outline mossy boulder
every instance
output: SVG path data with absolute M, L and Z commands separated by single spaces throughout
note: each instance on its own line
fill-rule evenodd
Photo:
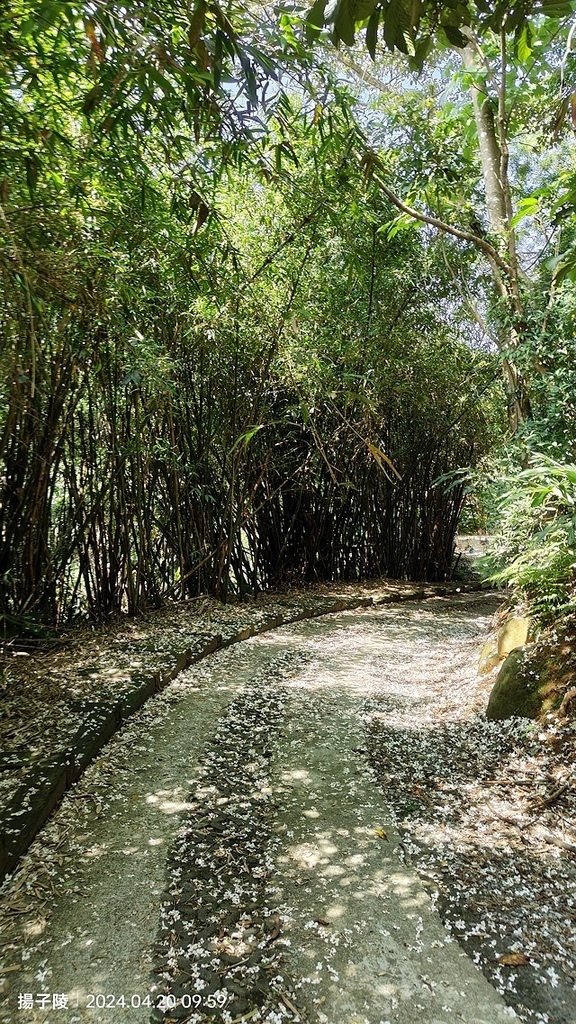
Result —
M 549 628 L 540 632 L 538 639 L 512 651 L 502 664 L 491 693 L 486 714 L 489 719 L 498 720 L 514 716 L 536 718 L 562 708 L 566 695 L 575 687 L 576 673 L 576 612 L 554 622 Z
M 523 647 L 527 641 L 529 629 L 529 621 L 526 617 L 514 616 L 507 619 L 498 630 L 497 636 L 489 638 L 485 643 L 481 651 L 478 668 L 478 676 L 489 674 L 493 669 L 504 661 L 513 650 Z
M 514 616 L 507 619 L 500 628 L 498 632 L 497 646 L 499 658 L 503 661 L 512 651 L 525 645 L 527 641 L 529 626 L 529 619 L 519 616 Z
M 496 721 L 506 718 L 536 718 L 542 709 L 546 696 L 546 686 L 542 681 L 536 663 L 527 653 L 525 648 L 521 647 L 509 653 L 496 678 L 486 710 L 486 718 Z

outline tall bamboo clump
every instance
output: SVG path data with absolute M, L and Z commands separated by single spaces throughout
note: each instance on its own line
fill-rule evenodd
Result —
M 485 449 L 490 431 L 483 403 L 461 400 L 476 364 L 471 353 L 442 339 L 402 342 L 383 360 L 385 341 L 374 329 L 355 367 L 353 388 L 332 339 L 307 347 L 299 375 L 285 357 L 286 324 L 308 301 L 304 271 L 310 260 L 310 240 L 286 273 L 271 312 L 262 313 L 261 295 L 241 302 L 237 263 L 224 257 L 207 270 L 211 241 L 158 249 L 153 228 L 138 246 L 99 236 L 88 245 L 74 218 L 56 228 L 40 214 L 23 213 L 5 236 L 0 261 L 2 275 L 0 433 L 0 611 L 8 631 L 42 625 L 57 626 L 80 614 L 100 618 L 206 592 L 225 598 L 287 583 L 378 576 L 438 580 L 450 574 L 453 540 L 463 493 L 433 485 L 437 477 L 471 461 Z
M 430 434 L 430 421 L 423 417 L 420 405 L 423 396 L 413 392 L 409 402 L 373 408 L 368 416 L 365 409 L 348 410 L 348 418 L 341 415 L 346 401 L 315 405 L 313 424 L 302 423 L 273 436 L 276 461 L 256 487 L 254 515 L 246 530 L 261 580 L 269 587 L 284 581 L 346 580 L 385 576 L 402 579 L 438 581 L 449 577 L 452 568 L 454 537 L 464 496 L 463 485 L 444 487 L 435 482 L 459 465 L 467 465 L 475 458 L 475 441 L 469 434 L 452 429 L 449 420 L 436 417 L 436 436 Z

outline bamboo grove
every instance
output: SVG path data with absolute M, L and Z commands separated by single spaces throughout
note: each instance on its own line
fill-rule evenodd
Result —
M 134 612 L 167 599 L 209 593 L 225 598 L 287 583 L 377 576 L 441 579 L 449 575 L 462 490 L 433 485 L 439 477 L 481 456 L 491 435 L 495 414 L 489 401 L 478 397 L 494 368 L 455 337 L 442 314 L 437 295 L 448 291 L 428 242 L 414 233 L 391 242 L 376 234 L 374 210 L 350 203 L 350 184 L 341 184 L 335 211 L 309 199 L 306 179 L 281 195 L 244 174 L 221 191 L 219 216 L 200 230 L 176 217 L 160 187 L 142 204 L 124 200 L 92 224 L 70 212 L 56 223 L 40 209 L 10 209 L 10 241 L 3 251 L 1 450 L 0 572 L 3 613 L 8 623 L 61 623 L 80 613 L 102 618 L 120 611 Z
M 0 187 L 0 608 L 7 632 L 58 626 L 78 616 L 107 617 L 195 595 L 242 596 L 285 584 L 379 576 L 436 580 L 449 577 L 463 486 L 446 482 L 458 467 L 475 465 L 501 430 L 496 360 L 468 344 L 471 327 L 453 283 L 452 264 L 469 258 L 457 241 L 440 242 L 428 229 L 395 231 L 396 211 L 363 172 L 349 106 L 336 90 L 322 102 L 276 88 L 272 112 L 254 104 L 255 78 L 226 121 L 231 96 L 225 89 L 206 100 L 206 70 L 192 70 L 198 94 L 211 113 L 205 136 L 177 99 L 176 86 L 154 74 L 145 107 L 126 86 L 116 123 L 90 121 L 91 109 L 79 112 L 73 77 L 93 74 L 74 55 L 87 45 L 94 68 L 104 59 L 104 43 L 95 51 L 94 32 L 71 18 L 67 36 L 49 25 L 55 54 L 62 53 L 61 78 L 42 83 L 24 28 L 18 58 L 39 95 L 23 101 L 12 88 L 1 95 L 0 113 L 15 139 L 4 151 Z M 154 102 L 166 119 L 154 124 Z M 67 6 L 43 5 L 55 16 Z M 242 51 L 236 37 L 230 62 Z M 267 120 L 256 139 L 254 123 Z M 161 86 L 171 102 L 159 103 Z

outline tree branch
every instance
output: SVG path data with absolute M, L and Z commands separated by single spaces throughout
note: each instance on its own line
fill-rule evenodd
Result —
M 411 218 L 435 227 L 442 232 L 471 243 L 485 254 L 493 264 L 497 267 L 508 277 L 511 271 L 509 264 L 504 260 L 493 246 L 479 235 L 455 227 L 433 216 L 411 207 L 402 200 L 385 184 L 380 176 L 374 174 L 374 179 L 383 193 L 394 206 Z M 377 167 L 379 162 L 375 161 Z M 384 169 L 380 165 L 380 170 Z

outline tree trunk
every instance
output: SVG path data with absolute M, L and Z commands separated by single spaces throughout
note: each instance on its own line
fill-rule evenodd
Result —
M 488 92 L 485 79 L 481 84 L 476 78 L 470 89 L 478 138 L 479 153 L 482 169 L 487 207 L 491 232 L 502 240 L 506 237 L 508 226 L 505 194 L 501 177 L 501 152 L 496 130 L 495 113 Z M 476 56 L 477 52 L 475 43 L 471 40 L 461 52 L 465 71 L 477 73 Z
M 482 54 L 477 42 L 471 38 L 466 47 L 460 51 L 465 70 L 475 74 L 470 89 L 474 112 L 490 232 L 494 237 L 495 246 L 507 259 L 509 271 L 505 274 L 491 259 L 492 271 L 497 291 L 506 304 L 510 323 L 500 331 L 500 348 L 506 355 L 503 363 L 508 399 L 508 418 L 511 430 L 515 433 L 531 415 L 530 403 L 524 378 L 510 356 L 518 346 L 524 315 L 521 288 L 522 273 L 518 264 L 515 233 L 512 224 L 513 213 L 508 172 L 508 147 L 506 135 L 506 37 L 502 31 L 501 42 L 501 73 L 495 100 L 490 94 L 488 69 L 483 77 L 479 76 L 478 59 Z

